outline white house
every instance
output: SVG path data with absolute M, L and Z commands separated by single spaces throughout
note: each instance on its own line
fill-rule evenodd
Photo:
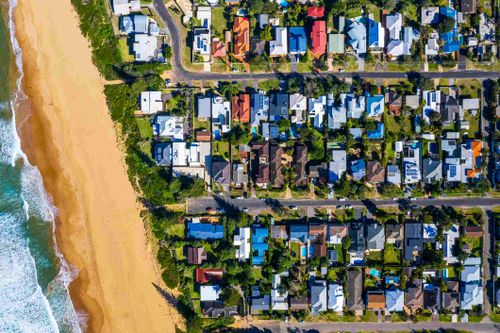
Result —
M 269 44 L 270 53 L 269 53 L 271 57 L 275 57 L 286 56 L 288 53 L 288 42 L 287 27 L 275 27 L 274 30 L 275 35 L 275 39 L 270 41 Z
M 141 93 L 140 102 L 140 108 L 143 114 L 150 114 L 155 113 L 161 111 L 163 111 L 163 105 L 162 96 L 160 91 L 145 91 Z

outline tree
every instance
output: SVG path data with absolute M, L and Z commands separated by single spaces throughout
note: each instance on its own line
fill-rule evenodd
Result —
M 263 40 L 268 42 L 272 40 L 272 36 L 271 31 L 272 28 L 271 25 L 265 25 L 261 31 L 260 34 L 260 38 Z
M 439 22 L 438 23 L 434 25 L 434 27 L 440 34 L 448 32 L 454 29 L 455 25 L 455 21 L 453 18 L 446 16 L 440 16 Z

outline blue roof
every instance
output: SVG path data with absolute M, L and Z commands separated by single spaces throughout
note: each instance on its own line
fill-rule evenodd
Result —
M 309 232 L 308 227 L 308 225 L 302 224 L 293 224 L 291 225 L 290 226 L 290 239 L 291 241 L 295 240 L 299 240 L 300 242 L 304 243 L 307 241 Z
M 297 53 L 302 52 L 306 52 L 307 48 L 307 43 L 306 32 L 304 27 L 290 27 L 289 30 L 289 52 Z
M 377 128 L 374 130 L 368 130 L 367 133 L 367 138 L 370 139 L 380 139 L 384 137 L 384 124 L 382 123 L 377 123 Z
M 221 225 L 206 223 L 188 223 L 188 233 L 187 231 L 188 238 L 192 238 L 205 240 L 212 239 L 222 239 L 224 235 L 224 227 Z

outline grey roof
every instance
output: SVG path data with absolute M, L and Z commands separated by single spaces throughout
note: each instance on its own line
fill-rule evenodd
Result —
M 370 250 L 381 250 L 384 248 L 385 238 L 385 229 L 383 225 L 376 223 L 371 223 L 366 225 L 367 237 L 367 249 Z
M 230 163 L 226 160 L 221 158 L 219 159 L 215 159 L 212 163 L 212 173 L 213 181 L 219 184 L 224 185 L 229 185 L 231 180 L 231 170 Z
M 429 158 L 427 158 L 423 160 L 423 178 L 424 183 L 429 184 L 433 183 L 442 179 L 443 178 L 442 171 L 442 162 L 438 160 L 433 160 Z

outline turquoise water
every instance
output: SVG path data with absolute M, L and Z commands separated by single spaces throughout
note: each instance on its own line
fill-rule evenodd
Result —
M 22 103 L 26 103 L 26 98 L 20 89 L 22 74 L 21 52 L 13 33 L 15 27 L 11 17 L 15 1 L 0 0 L 0 332 L 81 332 L 80 326 L 84 324 L 83 316 L 78 316 L 69 297 L 67 286 L 77 273 L 75 269 L 70 269 L 57 249 L 54 239 L 54 215 L 55 211 L 43 187 L 41 175 L 35 167 L 31 166 L 20 148 L 20 143 L 15 126 L 15 109 Z M 17 67 L 17 74 L 11 74 L 9 68 L 14 62 Z

